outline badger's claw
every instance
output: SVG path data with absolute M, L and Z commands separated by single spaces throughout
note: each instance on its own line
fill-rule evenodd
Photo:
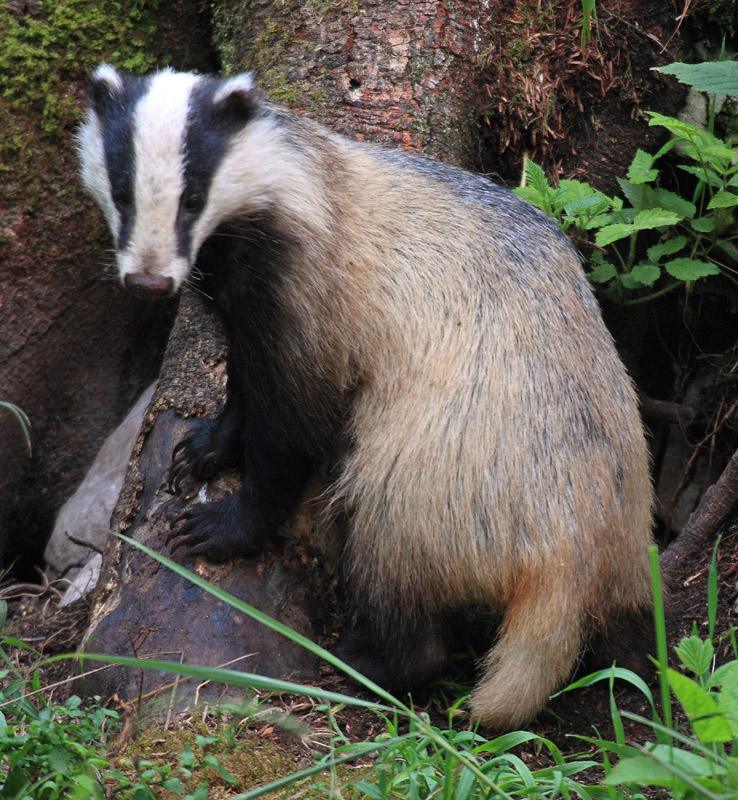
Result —
M 165 543 L 169 545 L 172 553 L 183 546 L 191 555 L 204 555 L 212 561 L 224 561 L 238 555 L 251 555 L 262 548 L 266 532 L 254 528 L 244 519 L 238 492 L 221 500 L 193 505 L 176 516 L 171 523 L 171 530 L 165 538 Z
M 211 479 L 217 472 L 220 466 L 219 455 L 214 449 L 210 449 L 198 455 L 194 437 L 187 437 L 177 444 L 172 453 L 172 460 L 168 474 L 168 491 L 173 494 L 180 494 L 184 479 L 191 478 L 195 480 L 204 481 Z

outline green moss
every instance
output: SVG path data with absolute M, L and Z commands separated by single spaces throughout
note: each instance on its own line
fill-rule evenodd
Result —
M 305 7 L 318 21 L 322 21 L 328 14 L 338 14 L 347 8 L 358 13 L 359 7 L 357 0 L 307 0 Z
M 328 93 L 322 88 L 316 88 L 318 89 L 313 89 L 308 92 L 308 101 L 310 110 L 314 115 L 319 116 L 324 112 L 329 99 Z M 323 74 L 319 82 L 321 87 L 325 85 L 327 78 Z
M 198 787 L 207 787 L 209 796 L 229 796 L 234 792 L 253 789 L 293 774 L 299 770 L 294 758 L 299 751 L 279 748 L 269 741 L 247 732 L 237 730 L 232 723 L 216 722 L 208 716 L 207 723 L 196 720 L 185 727 L 179 726 L 172 730 L 150 727 L 143 730 L 137 738 L 127 743 L 116 759 L 114 766 L 132 785 L 141 779 L 150 787 L 156 787 L 157 797 L 167 800 L 182 795 L 170 789 L 179 781 L 189 792 Z M 322 783 L 331 781 L 329 776 L 314 775 L 291 786 L 290 793 L 312 800 L 325 797 L 325 791 L 319 788 Z M 342 783 L 348 780 L 348 771 L 343 768 L 338 770 L 338 781 Z M 285 789 L 267 794 L 266 798 L 283 798 Z M 110 788 L 115 789 L 125 782 L 118 779 L 110 782 Z
M 25 115 L 38 114 L 42 130 L 49 135 L 78 117 L 78 103 L 74 92 L 69 91 L 68 81 L 77 81 L 94 66 L 105 59 L 133 72 L 145 71 L 155 65 L 160 45 L 156 35 L 156 12 L 159 0 L 135 0 L 122 9 L 119 3 L 108 0 L 43 0 L 39 16 L 14 14 L 6 5 L 0 5 L 0 28 L 3 32 L 3 45 L 0 49 L 0 70 L 1 102 L 14 110 L 22 110 Z
M 285 71 L 279 67 L 273 67 L 261 73 L 263 83 L 270 98 L 276 102 L 288 105 L 296 105 L 300 99 L 301 93 L 299 85 L 294 82 L 290 82 Z
M 55 271 L 75 281 L 94 251 L 98 257 L 105 247 L 100 218 L 89 214 L 91 203 L 83 194 L 77 174 L 74 131 L 81 112 L 84 80 L 90 69 L 105 60 L 132 71 L 145 71 L 167 56 L 156 27 L 157 0 L 128 0 L 125 5 L 113 0 L 42 0 L 39 14 L 12 13 L 7 4 L 0 4 L 0 206 L 7 211 L 0 220 L 0 232 L 6 251 L 18 270 L 31 269 L 32 259 L 44 258 Z

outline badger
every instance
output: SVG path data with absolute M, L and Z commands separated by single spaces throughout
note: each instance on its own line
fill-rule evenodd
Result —
M 390 690 L 413 690 L 444 668 L 458 614 L 480 606 L 500 616 L 499 628 L 469 702 L 474 719 L 491 728 L 508 729 L 531 720 L 572 672 L 592 638 L 617 644 L 618 632 L 648 617 L 652 495 L 647 446 L 633 389 L 573 247 L 549 217 L 485 177 L 425 157 L 348 139 L 262 97 L 250 74 L 221 78 L 166 70 L 134 78 L 103 64 L 93 75 L 78 144 L 83 182 L 101 207 L 113 235 L 122 284 L 153 296 L 168 296 L 188 286 L 208 297 L 224 322 L 228 340 L 226 401 L 216 420 L 201 419 L 173 451 L 170 478 L 174 492 L 187 480 L 206 481 L 225 466 L 241 469 L 243 486 L 225 499 L 194 506 L 175 521 L 170 537 L 172 545 L 217 561 L 255 552 L 295 513 L 311 477 L 322 469 L 328 477 L 328 507 L 347 519 L 341 567 L 351 629 L 337 645 L 340 657 Z

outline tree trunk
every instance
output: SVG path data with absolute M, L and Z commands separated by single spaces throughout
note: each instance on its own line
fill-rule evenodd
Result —
M 358 7 L 350 1 L 302 3 L 295 0 L 281 4 L 266 2 L 228 2 L 217 5 L 215 23 L 222 60 L 228 73 L 253 69 L 271 97 L 306 113 L 336 130 L 363 140 L 386 143 L 424 152 L 464 166 L 477 166 L 478 135 L 470 121 L 481 106 L 484 87 L 482 74 L 478 67 L 492 28 L 490 6 L 477 0 L 454 2 L 431 0 L 404 0 L 400 3 L 372 0 Z
M 222 3 L 215 11 L 217 41 L 230 74 L 256 66 L 271 97 L 294 105 L 333 128 L 362 139 L 388 142 L 465 164 L 474 163 L 474 135 L 466 120 L 481 87 L 474 66 L 484 45 L 484 5 L 480 3 L 372 3 L 359 10 L 329 6 L 320 13 L 308 4 Z M 317 664 L 297 647 L 228 609 L 130 547 L 110 537 L 88 634 L 87 650 L 124 655 L 148 655 L 213 665 L 252 655 L 235 666 L 277 677 L 309 679 L 317 676 Z M 149 408 L 113 519 L 113 527 L 162 552 L 172 518 L 182 511 L 185 501 L 168 494 L 166 484 L 172 448 L 186 431 L 188 416 L 214 415 L 224 399 L 225 343 L 220 327 L 196 296 L 185 293 L 168 347 L 157 391 Z M 258 557 L 215 566 L 199 558 L 184 561 L 200 574 L 314 639 L 321 635 L 326 607 L 330 607 L 338 541 L 333 531 L 316 530 L 306 506 L 283 539 Z M 88 691 L 130 697 L 162 685 L 169 679 L 154 673 L 142 676 L 122 668 L 111 668 L 87 678 Z M 225 475 L 208 484 L 209 500 L 238 486 L 238 476 Z M 184 685 L 178 704 L 187 703 L 195 688 Z M 309 558 L 311 548 L 318 548 L 319 559 Z

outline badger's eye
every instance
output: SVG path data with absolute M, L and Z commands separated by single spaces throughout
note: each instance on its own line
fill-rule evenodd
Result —
M 124 211 L 130 209 L 133 204 L 133 197 L 129 187 L 120 187 L 113 191 L 113 200 L 115 204 L 119 209 Z
M 193 214 L 199 212 L 203 206 L 203 196 L 200 192 L 195 191 L 186 193 L 182 197 L 181 204 L 182 208 L 186 213 Z

